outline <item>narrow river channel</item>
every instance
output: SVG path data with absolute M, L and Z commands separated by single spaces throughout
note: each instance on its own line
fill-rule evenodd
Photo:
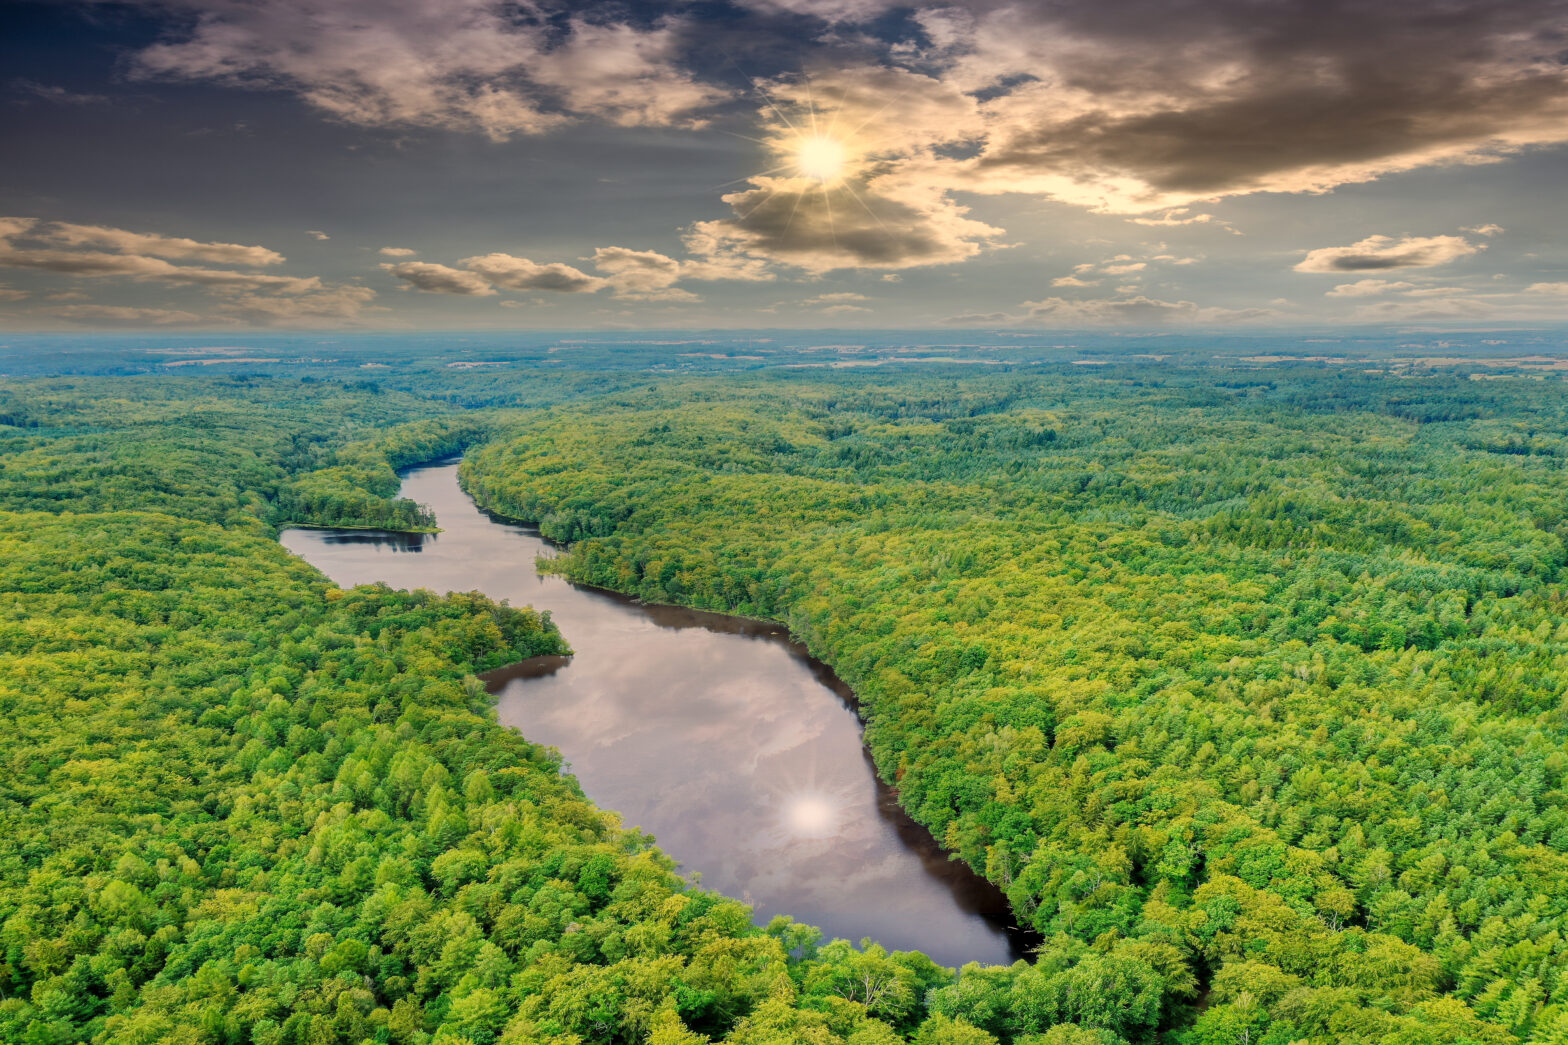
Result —
M 647 832 L 705 886 L 749 902 L 760 924 L 781 913 L 822 928 L 828 937 L 872 938 L 890 949 L 921 949 L 943 964 L 1007 963 L 1022 955 L 1028 939 L 1014 930 L 1002 894 L 961 864 L 948 860 L 928 833 L 905 815 L 872 770 L 848 689 L 777 626 L 671 607 L 646 606 L 537 573 L 536 558 L 553 552 L 536 532 L 483 514 L 458 485 L 456 463 L 443 463 L 407 471 L 400 494 L 433 508 L 442 531 L 438 536 L 290 529 L 281 542 L 342 586 L 382 581 L 397 587 L 480 592 L 550 612 L 576 653 L 568 658 L 542 658 L 490 673 L 485 682 L 497 697 L 499 718 L 532 740 L 557 747 L 591 799 Z

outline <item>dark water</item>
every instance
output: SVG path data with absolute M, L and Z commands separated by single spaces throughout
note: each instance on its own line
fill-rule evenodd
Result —
M 533 740 L 558 747 L 592 800 L 646 831 L 704 885 L 753 904 L 760 924 L 781 912 L 853 941 L 869 936 L 891 949 L 921 949 L 945 964 L 1013 961 L 1027 941 L 1009 930 L 1011 919 L 999 891 L 942 852 L 926 831 L 907 817 L 872 771 L 848 689 L 778 628 L 758 622 L 679 608 L 647 606 L 538 575 L 534 561 L 552 549 L 528 528 L 498 522 L 480 511 L 458 487 L 455 464 L 440 464 L 407 472 L 401 494 L 434 508 L 443 533 L 431 536 L 290 529 L 282 543 L 343 586 L 382 580 L 394 586 L 481 592 L 550 611 L 576 655 L 538 659 L 489 673 L 501 720 Z

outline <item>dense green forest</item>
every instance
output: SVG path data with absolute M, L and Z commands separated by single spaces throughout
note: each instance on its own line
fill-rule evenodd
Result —
M 1350 367 L 1205 358 L 957 367 L 798 368 L 801 347 L 756 373 L 675 374 L 544 351 L 504 372 L 393 357 L 367 381 L 364 359 L 179 375 L 101 352 L 71 374 L 0 379 L 0 927 L 0 1042 L 317 1043 L 851 1042 L 855 1045 L 1285 1045 L 1292 1042 L 1568 1043 L 1568 765 L 1562 572 L 1568 560 L 1568 395 L 1557 374 L 1500 364 L 1475 381 L 1465 365 Z M 759 930 L 744 905 L 688 886 L 648 839 L 590 805 L 552 753 L 497 725 L 475 671 L 569 645 L 545 616 L 472 596 L 334 588 L 272 539 L 283 524 L 429 529 L 429 513 L 397 496 L 396 468 L 465 450 L 464 483 L 485 507 L 533 521 L 570 548 L 554 565 L 575 579 L 643 597 L 783 620 L 858 691 L 877 768 L 953 853 L 993 879 L 1045 940 L 1033 962 L 945 971 L 920 955 L 831 942 L 785 918 Z
M 13 414 L 0 462 L 0 835 L 0 1041 L 8 1043 L 440 1043 L 649 1041 L 685 1045 L 728 1034 L 733 1042 L 897 1042 L 920 1026 L 926 992 L 953 979 L 923 956 L 828 944 L 784 919 L 765 933 L 742 904 L 691 888 L 646 838 L 590 805 L 555 755 L 498 726 L 476 671 L 568 648 L 547 617 L 475 596 L 335 588 L 273 541 L 268 523 L 429 523 L 396 500 L 391 465 L 445 455 L 485 431 L 483 419 L 448 418 L 429 403 L 367 389 L 284 380 L 49 380 L 6 390 Z M 960 1041 L 934 1023 L 921 1041 Z
M 1147 367 L 1083 376 L 688 382 L 551 413 L 468 457 L 463 474 L 478 500 L 573 545 L 557 566 L 575 579 L 643 596 L 784 619 L 858 691 L 878 768 L 910 811 L 967 861 L 1004 886 L 1015 910 L 1049 936 L 1045 957 L 1084 946 L 1118 961 L 1119 988 L 1148 1001 L 1112 1029 L 1133 1041 L 1191 1020 L 1180 1041 L 1568 1041 L 1568 804 L 1563 685 L 1568 626 L 1562 614 L 1568 406 L 1558 382 L 1287 372 L 1164 371 Z M 976 974 L 932 994 L 932 1008 L 1003 1037 L 1042 1024 L 1023 969 Z

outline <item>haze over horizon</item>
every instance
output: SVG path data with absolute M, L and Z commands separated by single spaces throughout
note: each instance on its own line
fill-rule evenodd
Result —
M 901 4 L 870 0 L 723 0 L 697 3 L 497 2 L 490 0 L 151 0 L 139 3 L 34 2 L 5 5 L 0 111 L 10 155 L 0 180 L 0 330 L 820 328 L 1282 329 L 1369 325 L 1464 329 L 1560 325 L 1568 299 L 1568 4 L 1557 0 L 1339 5 L 1271 0 Z

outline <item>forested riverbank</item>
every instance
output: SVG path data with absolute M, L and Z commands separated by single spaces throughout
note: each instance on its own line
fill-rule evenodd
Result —
M 268 520 L 299 517 L 289 492 L 316 483 L 317 524 L 423 521 L 393 499 L 392 466 L 448 452 L 474 429 L 440 419 L 397 426 L 432 406 L 378 392 L 277 382 L 160 380 L 87 380 L 6 389 L 36 423 L 7 435 L 0 468 L 0 711 L 7 725 L 0 790 L 0 1040 L 22 1042 L 400 1043 L 648 1041 L 901 1041 L 924 1021 L 926 992 L 951 978 L 923 956 L 817 945 L 812 931 L 782 921 L 771 934 L 755 928 L 744 905 L 690 887 L 648 840 L 589 804 L 553 754 L 500 727 L 475 672 L 568 647 L 548 619 L 476 596 L 334 588 L 274 542 Z
M 456 462 L 444 462 L 407 471 L 399 494 L 432 508 L 441 529 L 438 535 L 351 533 L 291 528 L 279 535 L 283 545 L 344 587 L 381 580 L 395 587 L 470 590 L 546 612 L 571 641 L 574 656 L 537 658 L 483 675 L 501 722 L 561 751 L 590 800 L 657 837 L 661 849 L 709 889 L 747 900 L 759 925 L 782 912 L 846 939 L 872 938 L 888 948 L 920 950 L 942 965 L 1003 964 L 1032 956 L 1039 939 L 1017 931 L 1002 891 L 947 855 L 930 834 L 907 817 L 872 768 L 846 687 L 774 625 L 724 614 L 645 604 L 538 572 L 537 559 L 557 551 L 530 530 L 482 512 L 458 486 Z
M 1061 946 L 1088 946 L 1120 962 L 1118 990 L 1150 999 L 1134 1037 L 1198 1001 L 1194 1040 L 1556 1040 L 1568 833 L 1562 786 L 1561 605 L 1564 403 L 1557 385 L 1480 386 L 1466 379 L 1297 374 L 1241 381 L 1139 372 L 1109 378 L 695 382 L 547 415 L 469 457 L 465 480 L 483 504 L 531 519 L 573 549 L 555 565 L 569 577 L 646 597 L 785 620 L 861 694 L 877 764 L 913 814 L 1007 890 L 1016 910 Z M 1004 1035 L 1028 1010 L 1002 971 L 934 999 L 942 1010 Z
M 1370 373 L 1314 365 L 1124 361 L 1114 366 L 672 376 L 584 359 L 569 370 L 472 373 L 437 362 L 363 379 L 363 357 L 335 368 L 304 362 L 227 375 L 142 372 L 0 381 L 1 711 L 15 725 L 0 788 L 0 1041 L 67 1042 L 831 1042 L 1216 1045 L 1232 1042 L 1554 1042 L 1568 1039 L 1568 821 L 1562 676 L 1568 402 L 1560 378 L 1502 366 L 1484 382 L 1435 366 Z M 465 481 L 483 503 L 571 544 L 556 569 L 635 596 L 783 620 L 858 691 L 879 771 L 948 848 L 996 882 L 1047 939 L 1036 962 L 949 975 L 922 956 L 822 945 L 787 920 L 761 932 L 741 904 L 690 888 L 648 841 L 585 801 L 552 754 L 499 727 L 473 672 L 572 641 L 539 616 L 472 597 L 331 587 L 275 544 L 285 523 L 427 529 L 429 515 L 397 497 L 396 467 L 466 448 Z

